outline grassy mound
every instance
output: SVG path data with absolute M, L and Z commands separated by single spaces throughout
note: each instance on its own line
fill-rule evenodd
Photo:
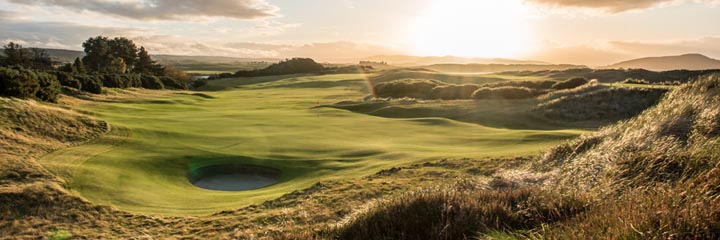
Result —
M 19 100 L 0 98 L 0 166 L 0 183 L 14 182 L 13 183 L 30 181 L 35 178 L 49 178 L 49 174 L 41 169 L 33 159 L 52 150 L 80 143 L 96 137 L 107 130 L 107 124 L 79 114 L 66 110 L 41 104 L 34 101 Z
M 440 189 L 402 196 L 374 206 L 352 218 L 348 223 L 338 228 L 338 236 L 361 239 L 462 239 L 480 236 L 496 236 L 545 239 L 590 239 L 594 238 L 623 239 L 717 239 L 720 234 L 720 124 L 720 76 L 715 75 L 704 77 L 690 84 L 686 84 L 666 95 L 658 105 L 633 118 L 556 147 L 534 164 L 537 174 L 545 174 L 536 190 L 530 191 L 532 197 L 521 197 L 522 190 L 509 189 L 499 190 L 480 190 L 476 193 L 453 194 L 452 190 Z M 511 183 L 504 186 L 518 186 Z
M 335 231 L 339 239 L 472 239 L 493 231 L 524 230 L 532 229 L 544 224 L 556 222 L 583 210 L 584 204 L 582 200 L 567 197 L 563 198 L 556 195 L 528 189 L 499 190 L 459 189 L 443 189 L 441 190 L 427 190 L 399 196 L 386 201 L 376 203 L 371 209 L 356 216 L 348 223 Z
M 533 111 L 550 119 L 566 121 L 579 121 L 598 120 L 615 121 L 632 117 L 657 104 L 667 90 L 661 89 L 639 88 L 612 88 L 599 85 L 587 85 L 587 86 L 574 89 L 550 93 L 546 98 L 550 100 L 538 105 Z

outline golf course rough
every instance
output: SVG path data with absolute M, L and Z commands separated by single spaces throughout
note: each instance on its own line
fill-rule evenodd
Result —
M 553 130 L 502 129 L 438 118 L 383 118 L 332 108 L 313 108 L 319 105 L 364 98 L 369 92 L 364 75 L 359 74 L 268 77 L 214 80 L 205 88 L 212 90 L 202 96 L 161 91 L 123 101 L 95 102 L 82 105 L 78 109 L 112 125 L 111 133 L 87 144 L 54 152 L 39 159 L 43 165 L 67 181 L 70 190 L 97 204 L 110 205 L 122 210 L 138 213 L 177 216 L 197 216 L 261 203 L 325 180 L 357 178 L 375 173 L 382 169 L 405 164 L 447 158 L 477 158 L 499 156 L 535 154 L 584 132 L 576 129 Z M 244 191 L 221 191 L 198 188 L 187 179 L 192 169 L 223 164 L 250 165 L 276 169 L 281 173 L 273 185 Z

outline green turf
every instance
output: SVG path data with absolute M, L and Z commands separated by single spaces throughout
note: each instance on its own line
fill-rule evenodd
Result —
M 219 90 L 200 95 L 160 92 L 159 96 L 135 99 L 127 103 L 97 102 L 80 108 L 111 124 L 112 132 L 88 144 L 55 152 L 40 159 L 42 164 L 68 181 L 67 187 L 93 202 L 112 205 L 122 210 L 141 213 L 171 215 L 202 215 L 263 202 L 328 179 L 359 178 L 393 166 L 450 157 L 479 157 L 538 153 L 563 140 L 581 134 L 581 130 L 538 130 L 495 128 L 440 118 L 383 118 L 338 109 L 313 107 L 349 99 L 360 99 L 368 93 L 364 75 L 328 75 L 324 76 L 296 76 L 214 80 L 205 89 Z M 191 185 L 187 179 L 188 172 L 194 168 L 217 163 L 250 163 L 278 168 L 283 172 L 281 182 L 266 188 L 240 192 L 220 192 L 200 189 Z

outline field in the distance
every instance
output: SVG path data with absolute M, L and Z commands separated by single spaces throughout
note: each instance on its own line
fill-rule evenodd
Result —
M 548 130 L 496 128 L 441 118 L 383 118 L 332 108 L 316 108 L 316 106 L 365 97 L 369 92 L 365 76 L 360 74 L 347 75 L 295 76 L 213 80 L 202 95 L 167 91 L 140 91 L 126 97 L 120 96 L 110 101 L 86 102 L 76 105 L 81 110 L 110 123 L 112 130 L 109 134 L 88 144 L 51 153 L 38 161 L 66 180 L 70 190 L 98 204 L 108 204 L 129 212 L 169 215 L 201 215 L 260 203 L 309 186 L 321 180 L 356 178 L 387 168 L 410 163 L 447 158 L 523 155 L 538 153 L 562 141 L 582 133 L 579 129 Z M 223 192 L 204 190 L 191 185 L 187 175 L 192 169 L 217 163 L 246 163 L 273 167 L 282 170 L 282 181 L 267 188 L 238 192 Z

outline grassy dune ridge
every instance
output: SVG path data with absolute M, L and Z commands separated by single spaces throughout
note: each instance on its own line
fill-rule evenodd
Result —
M 720 75 L 712 75 L 703 77 L 672 91 L 656 106 L 631 119 L 607 127 L 596 133 L 591 133 L 556 147 L 537 161 L 526 161 L 526 166 L 500 171 L 491 182 L 458 194 L 453 193 L 456 187 L 437 188 L 395 197 L 349 219 L 348 223 L 330 231 L 329 236 L 345 236 L 355 239 L 412 239 L 417 238 L 450 239 L 482 237 L 489 238 L 578 239 L 604 238 L 615 239 L 715 239 L 720 236 L 719 210 L 720 156 L 720 112 L 717 107 L 720 102 Z M 475 208 L 477 199 L 490 195 L 496 196 L 482 208 Z M 475 213 L 472 219 L 462 212 L 451 210 L 458 207 Z M 403 219 L 413 219 L 415 224 L 407 225 Z M 542 223 L 530 224 L 539 219 Z M 507 225 L 496 223 L 510 221 Z M 532 195 L 523 199 L 522 194 Z

